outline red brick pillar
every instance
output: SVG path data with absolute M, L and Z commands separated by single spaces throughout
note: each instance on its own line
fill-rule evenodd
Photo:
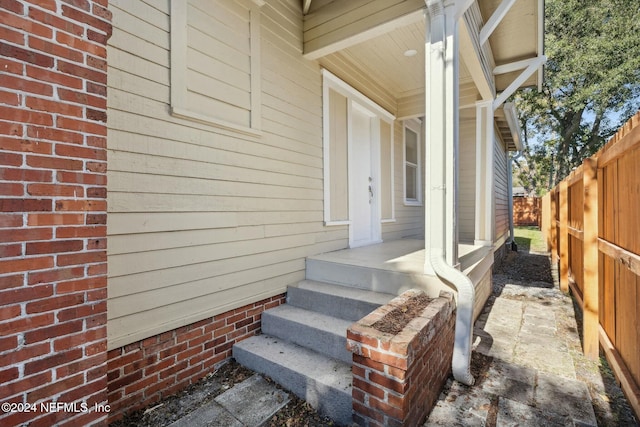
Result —
M 403 309 L 411 298 L 422 295 L 422 291 L 412 289 L 393 299 L 388 304 L 377 309 L 350 327 L 347 332 L 347 346 L 353 353 L 353 398 L 354 422 L 360 426 L 373 427 L 410 427 L 422 425 L 435 404 L 450 372 L 454 341 L 455 317 L 455 304 L 451 293 L 443 292 L 425 308 L 397 334 L 381 332 L 373 326 L 394 310 Z
M 15 425 L 36 420 L 35 425 L 83 425 L 106 422 L 107 414 L 96 410 L 95 404 L 107 404 L 106 353 L 106 89 L 107 79 L 106 42 L 111 33 L 111 15 L 107 8 L 107 0 L 1 0 L 0 5 L 0 405 L 0 425 Z

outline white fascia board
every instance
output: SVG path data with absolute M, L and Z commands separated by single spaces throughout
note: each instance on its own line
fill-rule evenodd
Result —
M 538 0 L 538 52 L 537 52 L 539 56 L 544 56 L 544 24 L 545 15 L 544 6 L 544 0 Z M 540 70 L 538 74 L 538 80 L 537 84 L 538 88 L 538 91 L 542 91 L 542 86 L 544 75 L 544 64 L 540 65 Z

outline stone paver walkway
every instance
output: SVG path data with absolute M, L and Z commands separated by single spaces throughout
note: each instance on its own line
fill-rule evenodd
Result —
M 569 351 L 569 339 L 578 342 L 577 328 L 568 328 L 561 322 L 573 314 L 572 300 L 547 283 L 532 283 L 525 286 L 510 283 L 506 280 L 494 287 L 493 304 L 488 304 L 476 323 L 474 330 L 474 349 L 472 370 L 477 382 L 471 388 L 452 381 L 448 383 L 424 426 L 543 426 L 547 427 L 564 426 L 596 426 L 597 424 L 587 385 L 577 379 L 572 357 Z
M 169 427 L 256 427 L 263 426 L 274 414 L 288 403 L 290 399 L 287 393 L 275 387 L 272 383 L 268 383 L 262 376 L 255 374 L 253 376 L 236 385 L 194 411 L 169 425 Z

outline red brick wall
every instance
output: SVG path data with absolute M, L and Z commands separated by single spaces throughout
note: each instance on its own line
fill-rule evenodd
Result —
M 0 403 L 72 402 L 107 403 L 106 381 L 106 42 L 111 33 L 111 15 L 107 8 L 107 0 L 35 0 L 31 1 L 1 0 L 0 7 Z M 0 425 L 15 425 L 37 419 L 33 425 L 85 425 L 98 420 L 106 421 L 106 414 L 93 411 L 89 405 L 89 411 L 67 412 L 40 411 L 15 413 L 0 412 Z
M 223 361 L 231 357 L 233 344 L 260 332 L 261 313 L 265 310 L 285 303 L 285 295 L 282 294 L 159 335 L 110 351 L 108 357 L 108 398 L 111 410 L 109 421 L 116 421 L 126 413 L 145 407 L 197 381 L 214 370 Z
M 350 328 L 347 333 L 349 347 L 353 353 L 353 398 L 354 422 L 359 425 L 372 427 L 417 426 L 422 424 L 433 407 L 451 370 L 451 361 L 453 350 L 455 322 L 455 307 L 452 294 L 443 293 L 426 307 L 420 316 L 411 321 L 400 333 L 395 335 L 379 332 L 371 326 L 394 308 L 402 307 L 406 300 L 422 291 L 409 290 L 364 318 Z

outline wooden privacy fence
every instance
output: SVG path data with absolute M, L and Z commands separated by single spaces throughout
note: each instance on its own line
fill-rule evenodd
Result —
M 534 226 L 541 227 L 541 199 L 537 197 L 531 197 L 513 196 L 513 210 L 514 226 Z
M 640 151 L 640 112 L 624 125 L 610 141 L 594 156 L 585 160 L 583 164 L 543 198 L 543 214 L 542 227 L 553 262 L 559 263 L 560 288 L 566 292 L 570 289 L 583 311 L 583 347 L 585 354 L 593 358 L 598 356 L 601 345 L 637 416 L 640 417 Z

